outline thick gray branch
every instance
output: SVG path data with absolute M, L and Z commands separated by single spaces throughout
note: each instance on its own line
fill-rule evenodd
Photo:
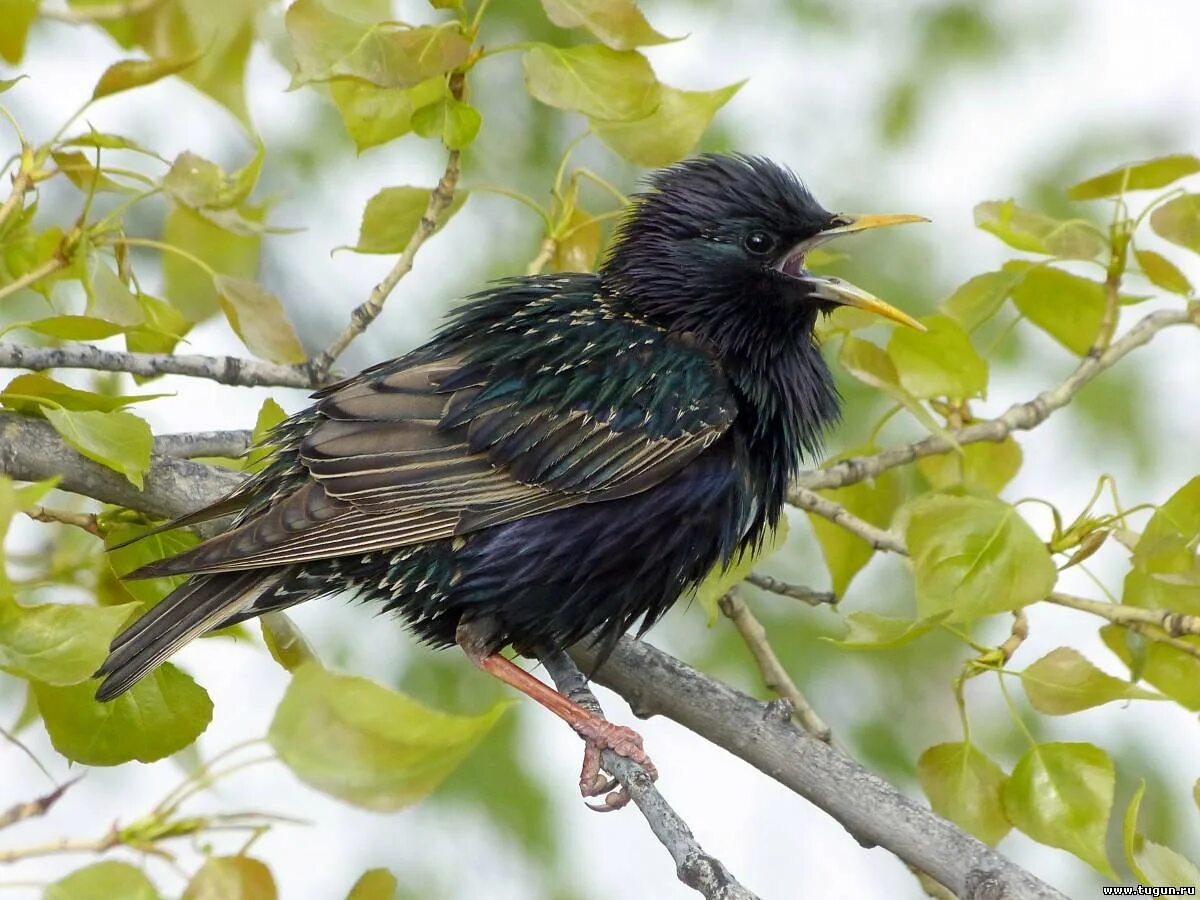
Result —
M 697 671 L 644 642 L 624 638 L 592 678 L 623 696 L 639 716 L 665 715 L 749 763 L 833 816 L 864 846 L 880 846 L 932 876 L 963 900 L 1067 900 L 1064 896 L 995 851 L 908 797 L 846 756 L 806 732 L 793 722 L 786 700 L 765 704 Z M 569 651 L 578 664 L 589 671 L 598 663 L 595 649 L 579 645 Z

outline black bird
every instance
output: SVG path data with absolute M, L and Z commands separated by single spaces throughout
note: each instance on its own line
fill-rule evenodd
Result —
M 420 638 L 436 646 L 460 645 L 475 664 L 523 691 L 570 723 L 588 741 L 581 787 L 587 796 L 605 790 L 596 768 L 603 747 L 647 763 L 637 734 L 594 717 L 498 654 L 503 649 L 558 650 L 586 638 L 610 644 L 638 621 L 643 632 L 713 569 L 758 543 L 780 518 L 789 482 L 839 415 L 839 398 L 812 332 L 819 315 L 849 304 L 920 329 L 910 317 L 852 285 L 805 269 L 806 252 L 839 235 L 922 218 L 905 215 L 837 215 L 823 209 L 793 173 L 761 157 L 706 155 L 660 170 L 633 200 L 600 271 L 507 279 L 465 301 L 427 344 L 314 394 L 315 402 L 269 434 L 270 463 L 225 499 L 163 529 L 237 513 L 225 532 L 189 550 L 131 573 L 134 578 L 187 574 L 193 576 L 117 636 L 101 669 L 100 700 L 117 697 L 193 637 L 330 593 L 348 591 L 398 613 Z

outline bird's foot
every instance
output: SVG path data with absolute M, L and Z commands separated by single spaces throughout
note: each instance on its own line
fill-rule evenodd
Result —
M 607 812 L 617 810 L 628 804 L 630 797 L 627 791 L 614 779 L 610 779 L 601 772 L 601 758 L 603 751 L 609 750 L 641 766 L 652 780 L 657 778 L 657 769 L 643 749 L 643 739 L 638 733 L 628 727 L 614 724 L 599 718 L 590 718 L 571 726 L 585 740 L 585 749 L 579 785 L 583 797 L 605 797 L 601 803 L 586 805 L 597 812 Z

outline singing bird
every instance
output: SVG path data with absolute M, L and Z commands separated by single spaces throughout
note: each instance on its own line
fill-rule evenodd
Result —
M 215 629 L 343 590 L 396 612 L 419 638 L 435 646 L 459 645 L 474 664 L 521 690 L 571 724 L 587 743 L 581 788 L 586 796 L 607 790 L 597 762 L 605 747 L 649 765 L 637 733 L 586 712 L 499 653 L 509 645 L 528 654 L 559 650 L 585 639 L 609 646 L 636 623 L 642 633 L 714 569 L 760 543 L 782 514 L 788 484 L 839 416 L 839 397 L 813 334 L 819 316 L 841 306 L 854 306 L 919 329 L 919 323 L 856 286 L 806 270 L 806 253 L 831 238 L 923 218 L 915 215 L 836 215 L 825 210 L 792 172 L 761 157 L 707 154 L 657 171 L 632 201 L 598 272 L 545 274 L 507 279 L 465 300 L 427 344 L 315 393 L 313 405 L 282 422 L 268 437 L 269 463 L 217 504 L 161 528 L 234 515 L 222 533 L 172 558 L 147 565 L 127 577 L 192 576 L 117 636 L 100 671 L 99 700 L 117 697 L 191 639 Z

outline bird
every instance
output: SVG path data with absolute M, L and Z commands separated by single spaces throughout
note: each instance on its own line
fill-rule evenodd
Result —
M 599 772 L 600 752 L 608 748 L 654 770 L 638 733 L 578 707 L 500 651 L 540 656 L 588 639 L 605 651 L 635 625 L 639 637 L 715 569 L 760 546 L 782 516 L 788 485 L 840 418 L 840 398 L 813 331 L 820 317 L 848 305 L 921 330 L 921 323 L 855 285 L 805 267 L 811 249 L 843 235 L 924 219 L 913 215 L 849 215 L 828 212 L 791 170 L 759 155 L 705 154 L 656 170 L 629 203 L 597 271 L 530 275 L 501 280 L 459 302 L 427 343 L 316 392 L 311 406 L 285 419 L 265 437 L 268 463 L 216 504 L 153 529 L 157 531 L 233 516 L 219 534 L 172 557 L 148 564 L 125 577 L 190 576 L 116 636 L 99 671 L 98 700 L 113 700 L 197 636 L 331 593 L 346 593 L 396 613 L 419 639 L 435 647 L 460 647 L 475 665 L 520 690 L 569 723 L 586 742 L 580 788 L 585 797 L 598 797 L 613 786 Z

